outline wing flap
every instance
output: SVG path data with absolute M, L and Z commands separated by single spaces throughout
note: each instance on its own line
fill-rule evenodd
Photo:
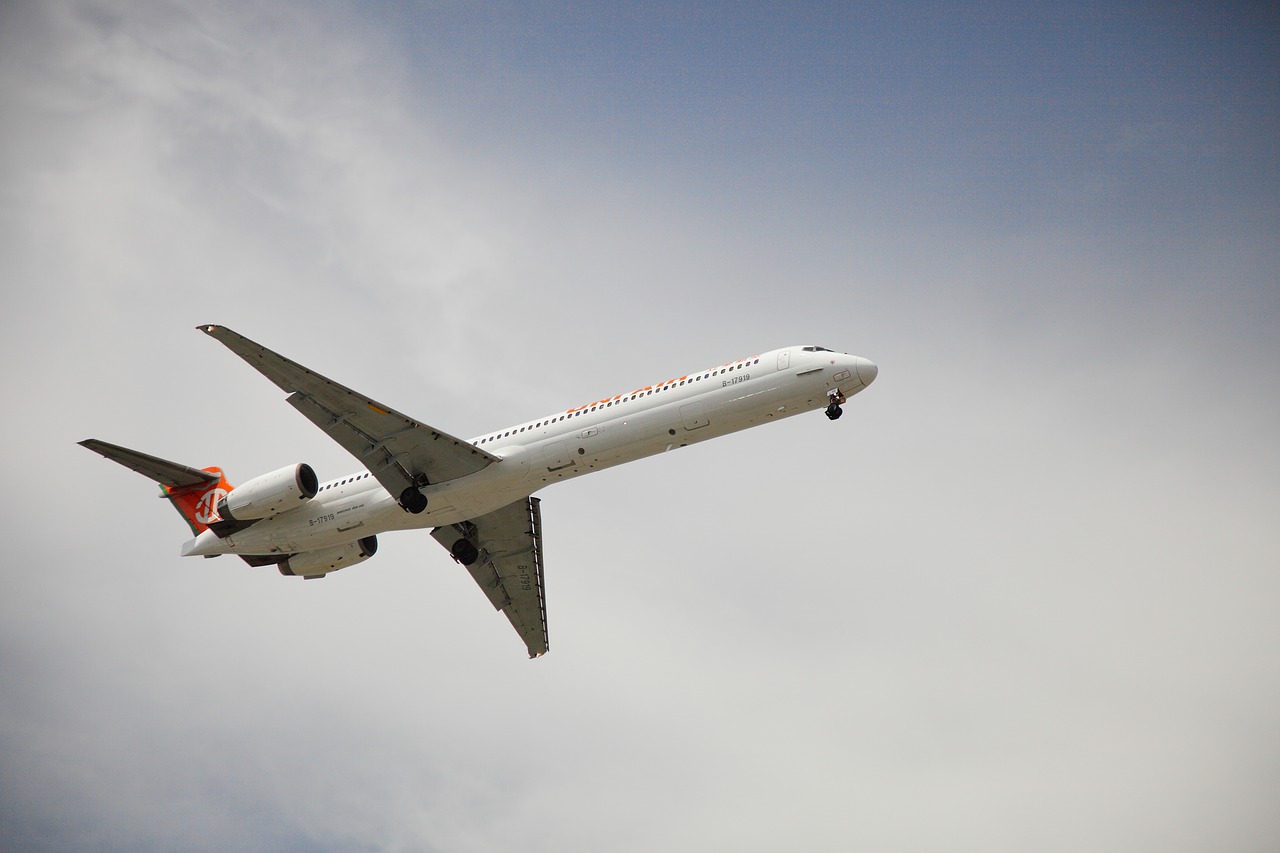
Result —
M 540 499 L 530 497 L 515 502 L 471 521 L 434 529 L 431 535 L 454 555 L 468 570 L 495 609 L 502 611 L 525 643 L 531 658 L 544 654 L 549 648 L 546 616 L 540 508 Z M 474 559 L 467 565 L 467 551 L 458 547 L 459 540 L 465 540 L 474 550 Z
M 480 471 L 498 458 L 465 441 L 419 422 L 300 365 L 222 326 L 204 325 L 198 328 L 222 343 L 290 395 L 286 401 L 359 460 L 394 495 L 411 486 L 449 481 Z

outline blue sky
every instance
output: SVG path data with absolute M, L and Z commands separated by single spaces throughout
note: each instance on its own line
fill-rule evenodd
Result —
M 1253 850 L 1275 847 L 1280 690 L 1278 538 L 1280 290 L 1276 16 L 1259 6 L 767 5 L 286 4 L 47 2 L 7 4 L 0 13 L 0 354 L 9 416 L 0 507 L 8 539 L 0 596 L 0 847 L 29 850 L 652 850 Z M 779 346 L 814 343 L 873 358 L 881 375 L 836 424 L 814 414 L 614 470 L 543 492 L 552 653 L 531 664 L 505 622 L 425 532 L 383 536 L 376 559 L 315 584 L 176 553 L 186 531 L 145 481 L 74 446 L 92 436 L 194 465 L 221 464 L 235 482 L 301 460 L 326 479 L 352 470 L 351 458 L 285 405 L 276 389 L 192 328 L 217 321 L 451 434 L 476 435 L 615 391 Z
M 558 149 L 580 136 L 585 152 L 645 171 L 737 183 L 743 167 L 771 193 L 797 183 L 813 201 L 842 207 L 868 197 L 897 215 L 954 218 L 958 213 L 1009 226 L 1049 224 L 1086 217 L 1107 226 L 1126 225 L 1158 204 L 1200 202 L 1207 216 L 1219 218 L 1223 201 L 1266 209 L 1276 192 L 1275 131 L 1275 23 L 1253 8 L 975 5 L 920 7 L 870 4 L 792 7 L 748 5 L 632 8 L 538 5 L 537 10 L 501 8 L 480 14 L 466 4 L 442 10 L 399 9 L 397 39 L 414 57 L 424 92 L 452 102 L 470 123 L 468 138 L 527 139 Z

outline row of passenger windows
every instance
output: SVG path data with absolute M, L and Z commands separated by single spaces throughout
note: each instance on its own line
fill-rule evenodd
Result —
M 338 487 L 346 484 L 365 479 L 371 476 L 370 472 L 366 472 L 360 475 L 342 479 L 343 480 L 321 486 L 320 491 L 322 491 Z
M 722 374 L 759 364 L 759 358 L 704 373 L 700 375 L 658 388 L 632 394 L 615 401 L 611 400 L 604 403 L 591 406 L 572 413 L 568 413 L 529 425 L 480 439 L 477 444 L 487 443 L 516 434 L 558 422 L 587 413 L 610 407 L 669 390 L 676 387 L 704 380 Z

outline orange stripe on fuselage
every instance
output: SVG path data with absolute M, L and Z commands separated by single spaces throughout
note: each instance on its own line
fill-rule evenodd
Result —
M 648 386 L 626 394 L 620 394 L 566 410 L 565 414 L 571 415 L 581 411 L 588 410 L 594 406 L 599 406 L 618 401 L 625 398 L 653 390 L 661 390 L 665 387 L 689 381 L 689 374 L 673 379 L 669 379 L 654 386 Z M 744 365 L 759 357 L 757 355 L 724 364 L 718 369 L 732 367 L 736 365 Z

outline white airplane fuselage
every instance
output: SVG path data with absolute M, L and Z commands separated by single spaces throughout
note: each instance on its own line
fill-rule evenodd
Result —
M 183 556 L 227 554 L 274 555 L 328 548 L 392 530 L 438 527 L 476 518 L 533 494 L 551 484 L 794 415 L 828 407 L 863 390 L 876 377 L 877 366 L 865 359 L 815 347 L 796 346 L 769 352 L 570 409 L 472 439 L 471 443 L 500 459 L 474 474 L 421 489 L 429 504 L 423 513 L 410 513 L 365 469 L 322 484 L 317 494 L 294 509 L 260 521 L 223 539 L 207 530 L 181 547 Z

